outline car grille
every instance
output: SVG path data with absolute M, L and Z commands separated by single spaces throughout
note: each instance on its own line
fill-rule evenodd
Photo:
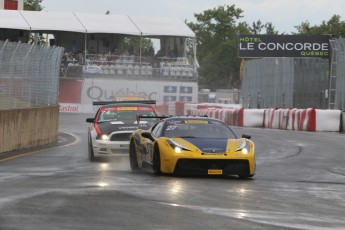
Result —
M 212 160 L 206 159 L 208 160 L 198 159 L 179 159 L 176 164 L 175 168 L 174 173 L 179 174 L 188 174 L 203 175 L 207 175 L 209 169 L 219 169 L 223 170 L 223 175 L 228 175 L 249 174 L 250 170 L 249 169 L 249 162 L 246 160 Z
M 112 135 L 110 139 L 110 141 L 129 141 L 130 139 L 130 137 L 131 133 L 116 133 Z

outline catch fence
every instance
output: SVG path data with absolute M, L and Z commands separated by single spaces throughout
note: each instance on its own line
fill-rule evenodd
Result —
M 241 96 L 243 107 L 248 108 L 307 108 L 332 109 L 337 109 L 345 111 L 345 39 L 339 38 L 330 41 L 330 59 L 312 58 L 264 58 L 245 61 L 243 67 L 243 74 Z
M 58 89 L 59 79 L 61 60 L 64 49 L 60 47 L 52 47 L 32 44 L 8 42 L 10 41 L 0 41 L 0 110 L 5 110 L 19 108 L 23 108 L 40 107 L 56 105 L 58 104 Z
M 340 38 L 331 41 L 332 53 L 331 64 L 330 73 L 331 71 L 330 78 L 330 107 L 335 109 L 339 109 L 345 111 L 345 39 Z

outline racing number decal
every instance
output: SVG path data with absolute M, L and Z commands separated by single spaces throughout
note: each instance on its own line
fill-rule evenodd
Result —
M 145 161 L 149 161 L 151 159 L 152 151 L 152 141 L 148 139 L 141 137 L 140 145 L 141 149 L 142 157 L 143 157 Z
M 150 140 L 148 140 L 146 146 L 147 150 L 147 154 L 148 160 L 152 160 L 153 153 L 152 148 L 152 141 Z

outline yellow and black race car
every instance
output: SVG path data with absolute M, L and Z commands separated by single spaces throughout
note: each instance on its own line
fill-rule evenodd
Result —
M 130 138 L 130 146 L 129 150 L 130 164 L 132 170 L 136 171 L 147 166 L 152 168 L 154 174 L 158 174 L 167 173 L 171 174 L 200 175 L 237 175 L 241 178 L 250 177 L 254 177 L 256 163 L 254 142 L 250 140 L 250 136 L 244 135 L 239 139 L 229 126 L 220 120 L 203 117 L 170 117 L 162 119 L 148 130 L 139 129 L 133 132 Z

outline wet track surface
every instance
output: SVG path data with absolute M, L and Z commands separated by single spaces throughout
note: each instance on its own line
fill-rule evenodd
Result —
M 87 158 L 87 125 L 84 120 L 88 115 L 60 114 L 60 136 L 58 144 L 35 149 L 33 153 L 23 152 L 0 154 L 0 230 L 45 229 L 212 229 L 345 229 L 345 134 L 333 133 L 315 133 L 247 128 L 233 128 L 238 135 L 245 133 L 251 135 L 257 149 L 257 172 L 253 179 L 240 180 L 236 177 L 189 177 L 155 176 L 148 172 L 134 173 L 130 171 L 128 156 L 124 154 L 99 158 L 97 162 L 89 162 Z

